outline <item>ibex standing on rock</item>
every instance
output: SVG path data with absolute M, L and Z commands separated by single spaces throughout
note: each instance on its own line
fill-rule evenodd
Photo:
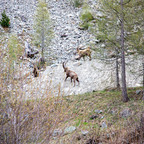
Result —
M 71 83 L 73 78 L 74 81 L 74 87 L 75 85 L 75 81 L 77 81 L 79 85 L 79 80 L 77 74 L 74 72 L 68 69 L 68 66 L 67 68 L 64 62 L 63 63 L 64 72 L 66 72 L 66 75 L 65 82 L 67 78 L 70 77 L 71 79 Z
M 78 60 L 79 60 L 82 56 L 85 61 L 85 56 L 89 56 L 89 57 L 91 61 L 91 52 L 90 47 L 87 47 L 87 48 L 83 50 L 79 50 L 79 48 L 77 48 L 77 52 L 79 56 L 79 57 L 75 59 Z

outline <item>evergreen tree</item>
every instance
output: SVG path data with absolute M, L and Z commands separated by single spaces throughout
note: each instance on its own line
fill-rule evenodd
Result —
M 101 15 L 97 17 L 97 28 L 95 34 L 96 32 L 97 39 L 99 39 L 105 43 L 106 47 L 110 47 L 112 49 L 110 50 L 118 49 L 118 52 L 121 52 L 121 56 L 122 74 L 122 89 L 123 101 L 125 101 L 125 102 L 129 100 L 127 94 L 126 85 L 125 64 L 125 51 L 130 50 L 136 50 L 141 53 L 144 52 L 142 46 L 141 42 L 143 38 L 143 33 L 144 9 L 144 5 L 142 0 L 136 0 L 138 1 L 132 0 L 108 0 L 110 1 L 104 0 L 99 1 L 100 7 L 99 11 L 101 12 Z
M 46 46 L 47 47 L 47 49 L 50 44 L 50 42 L 52 38 L 53 34 L 51 26 L 50 17 L 47 6 L 46 2 L 43 0 L 39 0 L 34 19 L 34 40 L 36 44 L 41 46 L 41 55 L 43 60 L 44 58 L 44 54 Z M 49 52 L 50 54 L 50 51 Z
M 107 46 L 114 49 L 111 50 L 117 50 L 116 52 L 120 51 L 121 52 L 122 76 L 122 89 L 123 101 L 128 101 L 128 99 L 126 89 L 125 65 L 124 50 L 124 36 L 123 19 L 123 7 L 121 7 L 121 5 L 120 1 L 115 1 L 111 0 L 107 1 L 106 0 L 102 0 L 100 3 L 101 8 L 100 11 L 103 14 L 96 20 L 98 21 L 97 23 L 98 27 L 97 38 L 105 42 L 107 48 Z M 117 75 L 118 73 L 118 66 L 116 66 L 117 70 Z M 117 82 L 119 79 L 118 74 L 117 76 Z M 117 63 L 117 58 L 116 61 Z M 119 85 L 118 83 L 117 85 Z
M 22 48 L 22 47 L 19 42 L 18 37 L 14 34 L 10 35 L 10 36 L 8 40 L 8 46 L 7 44 L 8 52 L 7 50 L 8 55 L 7 59 L 8 65 L 8 73 L 9 75 L 13 75 L 14 77 L 14 73 L 15 75 L 17 69 L 14 67 L 16 67 L 16 63 L 17 64 L 20 62 L 19 57 L 22 56 L 23 51 Z
M 116 74 L 116 81 L 117 89 L 120 89 L 119 72 L 119 64 L 118 60 L 120 57 L 120 27 L 119 20 L 117 16 L 112 8 L 112 7 L 116 6 L 116 1 L 114 2 L 114 6 L 112 2 L 113 1 L 107 1 L 103 0 L 99 2 L 100 6 L 99 10 L 100 15 L 98 16 L 97 17 L 95 29 L 92 29 L 94 34 L 95 34 L 96 38 L 100 40 L 100 45 L 102 42 L 106 46 L 99 51 L 103 52 L 108 54 L 103 56 L 107 59 L 108 58 L 110 58 L 106 56 L 109 55 L 113 57 L 115 57 L 116 67 L 115 66 Z
M 0 21 L 1 26 L 4 27 L 9 27 L 10 25 L 10 20 L 8 16 L 6 15 L 5 11 L 0 15 L 2 15 L 2 19 Z

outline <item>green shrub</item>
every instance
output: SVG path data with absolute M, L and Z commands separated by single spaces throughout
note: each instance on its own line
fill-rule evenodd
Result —
M 83 3 L 83 0 L 74 0 L 74 6 L 77 7 L 81 7 Z
M 81 19 L 82 20 L 82 24 L 80 26 L 83 28 L 85 29 L 83 30 L 87 30 L 90 25 L 89 21 L 90 22 L 92 20 L 94 20 L 94 18 L 90 11 L 86 10 L 81 14 L 80 20 Z
M 88 22 L 85 22 L 80 25 L 84 30 L 87 30 L 89 26 L 90 26 Z
M 82 12 L 81 19 L 83 22 L 88 22 L 94 19 L 93 15 L 90 13 L 92 12 L 86 11 L 83 13 Z
M 5 11 L 0 15 L 2 15 L 2 19 L 0 21 L 1 26 L 4 27 L 9 27 L 10 25 L 10 20 L 6 14 L 5 15 Z

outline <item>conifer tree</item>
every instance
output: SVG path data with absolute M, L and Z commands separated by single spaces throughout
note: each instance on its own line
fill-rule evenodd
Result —
M 125 53 L 124 38 L 124 4 L 123 0 L 121 0 L 120 5 L 121 5 L 120 18 L 121 33 L 121 41 L 120 39 L 121 43 L 121 58 L 122 72 L 121 71 L 122 75 L 121 73 L 122 79 L 122 91 L 123 101 L 125 102 L 129 101 L 128 95 L 127 94 L 126 79 L 125 64 Z
M 104 0 L 100 1 L 100 6 L 99 11 L 100 15 L 96 17 L 96 28 L 94 32 L 96 36 L 96 38 L 100 40 L 100 43 L 104 43 L 106 51 L 109 53 L 110 50 L 111 51 L 114 58 L 115 56 L 116 68 L 116 81 L 117 89 L 120 89 L 119 72 L 119 64 L 118 60 L 120 57 L 120 25 L 119 20 L 117 16 L 111 7 L 117 6 L 116 5 L 115 3 L 113 6 L 112 1 L 107 1 Z M 101 49 L 103 49 L 102 47 Z
M 15 69 L 16 64 L 18 64 L 20 62 L 19 57 L 22 56 L 22 52 L 23 52 L 21 44 L 20 44 L 17 36 L 15 35 L 17 34 L 11 34 L 8 40 L 7 46 L 8 50 L 7 52 L 8 54 L 7 58 L 8 66 L 8 73 L 9 75 L 13 75 L 13 77 L 16 72 L 16 67 Z
M 41 56 L 44 60 L 44 55 L 46 48 L 48 48 L 49 45 L 53 35 L 50 19 L 50 17 L 46 2 L 44 1 L 46 0 L 38 0 L 38 4 L 35 15 L 34 20 L 34 40 L 37 44 L 41 46 Z M 50 51 L 49 52 L 50 54 Z
M 106 48 L 108 46 L 114 49 L 114 48 L 118 49 L 121 53 L 120 52 L 121 56 L 122 74 L 122 89 L 123 101 L 125 101 L 125 102 L 129 100 L 127 94 L 126 89 L 126 85 L 125 64 L 125 52 L 129 49 L 137 50 L 138 52 L 142 53 L 142 51 L 144 52 L 142 47 L 141 40 L 143 37 L 143 33 L 144 9 L 144 4 L 142 0 L 136 0 L 138 1 L 132 0 L 108 0 L 110 1 L 105 0 L 101 0 L 100 2 L 99 0 L 100 5 L 100 9 L 99 10 L 101 13 L 101 15 L 97 17 L 97 28 L 98 26 L 96 33 L 97 38 L 104 42 L 106 44 Z
M 4 27 L 9 27 L 10 25 L 10 20 L 8 16 L 6 15 L 5 11 L 0 15 L 2 15 L 2 19 L 0 21 L 1 26 Z

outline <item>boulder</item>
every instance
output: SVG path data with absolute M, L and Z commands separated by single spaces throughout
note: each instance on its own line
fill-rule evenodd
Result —
M 64 134 L 69 134 L 75 131 L 76 129 L 76 127 L 72 126 L 66 128 L 65 127 Z
M 126 108 L 120 112 L 120 117 L 126 118 L 130 116 L 132 113 L 130 109 L 128 108 Z

